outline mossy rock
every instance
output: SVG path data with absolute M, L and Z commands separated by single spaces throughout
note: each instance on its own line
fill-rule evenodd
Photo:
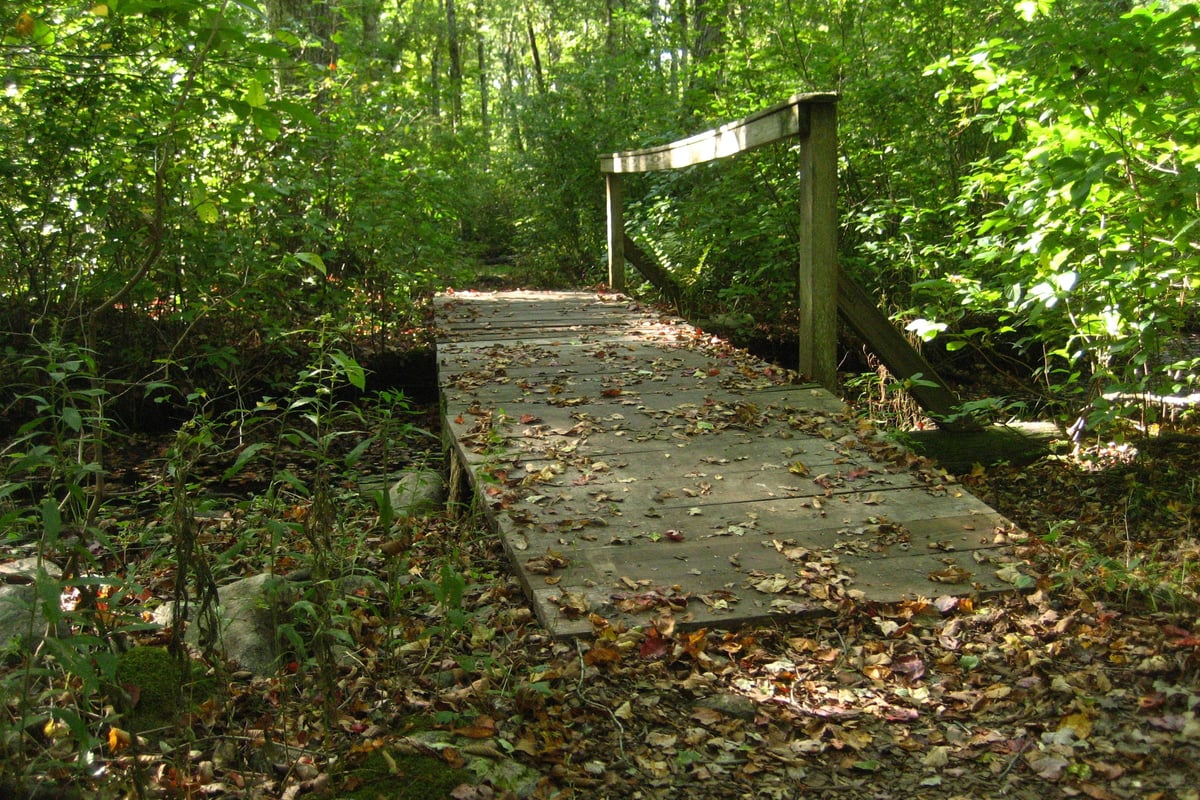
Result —
M 370 754 L 361 766 L 351 770 L 342 778 L 343 789 L 336 794 L 345 800 L 447 800 L 455 788 L 465 783 L 473 783 L 477 780 L 469 770 L 452 768 L 443 759 L 417 754 L 390 754 L 394 767 L 377 751 Z
M 130 699 L 131 708 L 128 719 L 130 727 L 137 731 L 175 725 L 180 712 L 182 693 L 182 676 L 178 663 L 165 648 L 142 646 L 130 649 L 119 657 L 116 673 L 117 683 Z

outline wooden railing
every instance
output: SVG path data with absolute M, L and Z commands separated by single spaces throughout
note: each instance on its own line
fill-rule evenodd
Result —
M 790 138 L 798 138 L 801 144 L 799 205 L 800 217 L 798 272 L 799 370 L 833 391 L 837 384 L 837 312 L 899 379 L 912 379 L 910 393 L 928 412 L 945 417 L 952 413 L 957 400 L 931 367 L 876 306 L 872 298 L 839 269 L 837 257 L 837 94 L 828 93 L 797 94 L 784 102 L 744 118 L 670 144 L 601 156 L 600 165 L 607 187 L 609 285 L 616 291 L 624 291 L 627 261 L 658 285 L 662 285 L 663 271 L 635 246 L 624 230 L 621 175 L 687 167 L 739 154 L 750 149 Z

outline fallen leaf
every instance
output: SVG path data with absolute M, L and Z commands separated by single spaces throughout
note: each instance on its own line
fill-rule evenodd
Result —
M 947 746 L 940 745 L 932 747 L 922 760 L 924 767 L 937 769 L 946 766 L 949 762 L 949 752 L 950 748 Z
M 466 738 L 475 739 L 486 739 L 495 736 L 497 732 L 495 720 L 487 716 L 481 716 L 469 725 L 452 729 L 452 733 Z
M 929 580 L 940 583 L 951 584 L 964 584 L 969 582 L 972 576 L 972 573 L 957 565 L 953 565 L 944 569 L 928 573 Z
M 1034 752 L 1025 757 L 1029 766 L 1037 775 L 1045 780 L 1055 782 L 1062 778 L 1069 764 L 1067 760 L 1056 755 L 1038 752 Z
M 664 657 L 670 653 L 672 646 L 670 641 L 657 635 L 650 635 L 645 638 L 640 645 L 639 652 L 640 657 L 647 660 L 656 660 Z
M 1087 739 L 1091 735 L 1093 728 L 1093 720 L 1087 714 L 1081 713 L 1076 713 L 1065 716 L 1060 723 L 1059 730 L 1070 730 L 1076 739 L 1081 740 Z
M 109 728 L 108 739 L 108 744 L 110 752 L 117 753 L 130 747 L 132 743 L 132 737 L 130 733 L 114 726 Z

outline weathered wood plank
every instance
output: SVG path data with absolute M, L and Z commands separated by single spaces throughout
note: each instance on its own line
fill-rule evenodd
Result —
M 625 242 L 626 238 L 623 213 L 621 175 L 614 173 L 605 174 L 606 189 L 609 287 L 616 292 L 624 292 L 626 279 L 625 272 Z
M 784 102 L 708 131 L 665 145 L 609 154 L 601 157 L 601 171 L 605 173 L 635 173 L 687 167 L 738 154 L 753 148 L 796 136 L 804 137 L 808 135 L 808 110 L 813 107 L 836 103 L 838 95 L 830 93 L 797 94 Z
M 798 269 L 799 352 L 799 370 L 831 390 L 837 388 L 837 330 L 838 288 L 837 223 L 837 106 L 833 103 L 811 106 L 810 134 L 801 147 L 800 230 Z
M 504 312 L 505 294 L 465 296 L 435 303 L 441 335 L 439 353 L 446 433 L 475 488 L 481 507 L 501 537 L 541 622 L 558 636 L 587 633 L 590 614 L 623 624 L 650 624 L 666 613 L 683 625 L 732 625 L 777 614 L 824 613 L 848 597 L 886 601 L 910 596 L 1004 590 L 997 568 L 1005 562 L 1013 525 L 954 483 L 953 477 L 905 453 L 847 414 L 843 404 L 821 387 L 788 383 L 790 376 L 676 321 L 666 320 L 623 301 L 577 293 L 569 296 L 513 294 L 514 312 Z M 611 312 L 606 340 L 600 329 L 589 331 L 587 342 L 544 337 L 552 317 L 591 308 Z M 503 341 L 454 339 L 457 332 L 475 336 L 481 320 L 508 320 Z

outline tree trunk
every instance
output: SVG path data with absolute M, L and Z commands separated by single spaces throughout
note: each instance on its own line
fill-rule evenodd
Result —
M 528 39 L 534 71 L 535 81 L 539 94 L 545 94 L 546 89 L 540 54 L 533 24 L 532 14 L 527 3 L 526 3 L 526 23 Z
M 716 94 L 721 82 L 717 73 L 717 69 L 727 42 L 725 23 L 728 12 L 728 0 L 695 0 L 692 15 L 692 28 L 694 32 L 690 61 L 692 69 L 685 92 L 684 107 L 685 116 L 693 118 L 707 116 L 708 100 Z
M 359 10 L 362 27 L 362 33 L 363 43 L 369 51 L 374 51 L 378 45 L 379 33 L 379 24 L 383 6 L 382 0 L 362 0 Z
M 611 67 L 618 54 L 618 39 L 615 20 L 615 10 L 614 6 L 615 0 L 605 0 L 605 54 L 609 61 L 609 69 L 605 69 L 605 99 L 610 107 L 616 103 L 616 75 Z
M 440 28 L 431 54 L 430 73 L 431 113 L 435 120 L 441 118 L 441 84 L 440 75 L 442 44 L 442 37 Z M 445 5 L 444 0 L 439 0 L 438 5 L 439 17 L 445 14 Z
M 490 150 L 490 128 L 488 82 L 489 78 L 486 61 L 486 54 L 483 34 L 484 26 L 484 20 L 481 0 L 476 0 L 475 6 L 476 30 L 476 51 L 478 70 L 478 81 L 480 101 L 480 120 L 483 143 L 483 151 L 486 157 Z
M 445 0 L 446 23 L 449 60 L 449 76 L 451 96 L 451 124 L 456 129 L 461 124 L 462 110 L 462 70 L 461 49 L 458 32 L 457 19 L 456 0 Z

